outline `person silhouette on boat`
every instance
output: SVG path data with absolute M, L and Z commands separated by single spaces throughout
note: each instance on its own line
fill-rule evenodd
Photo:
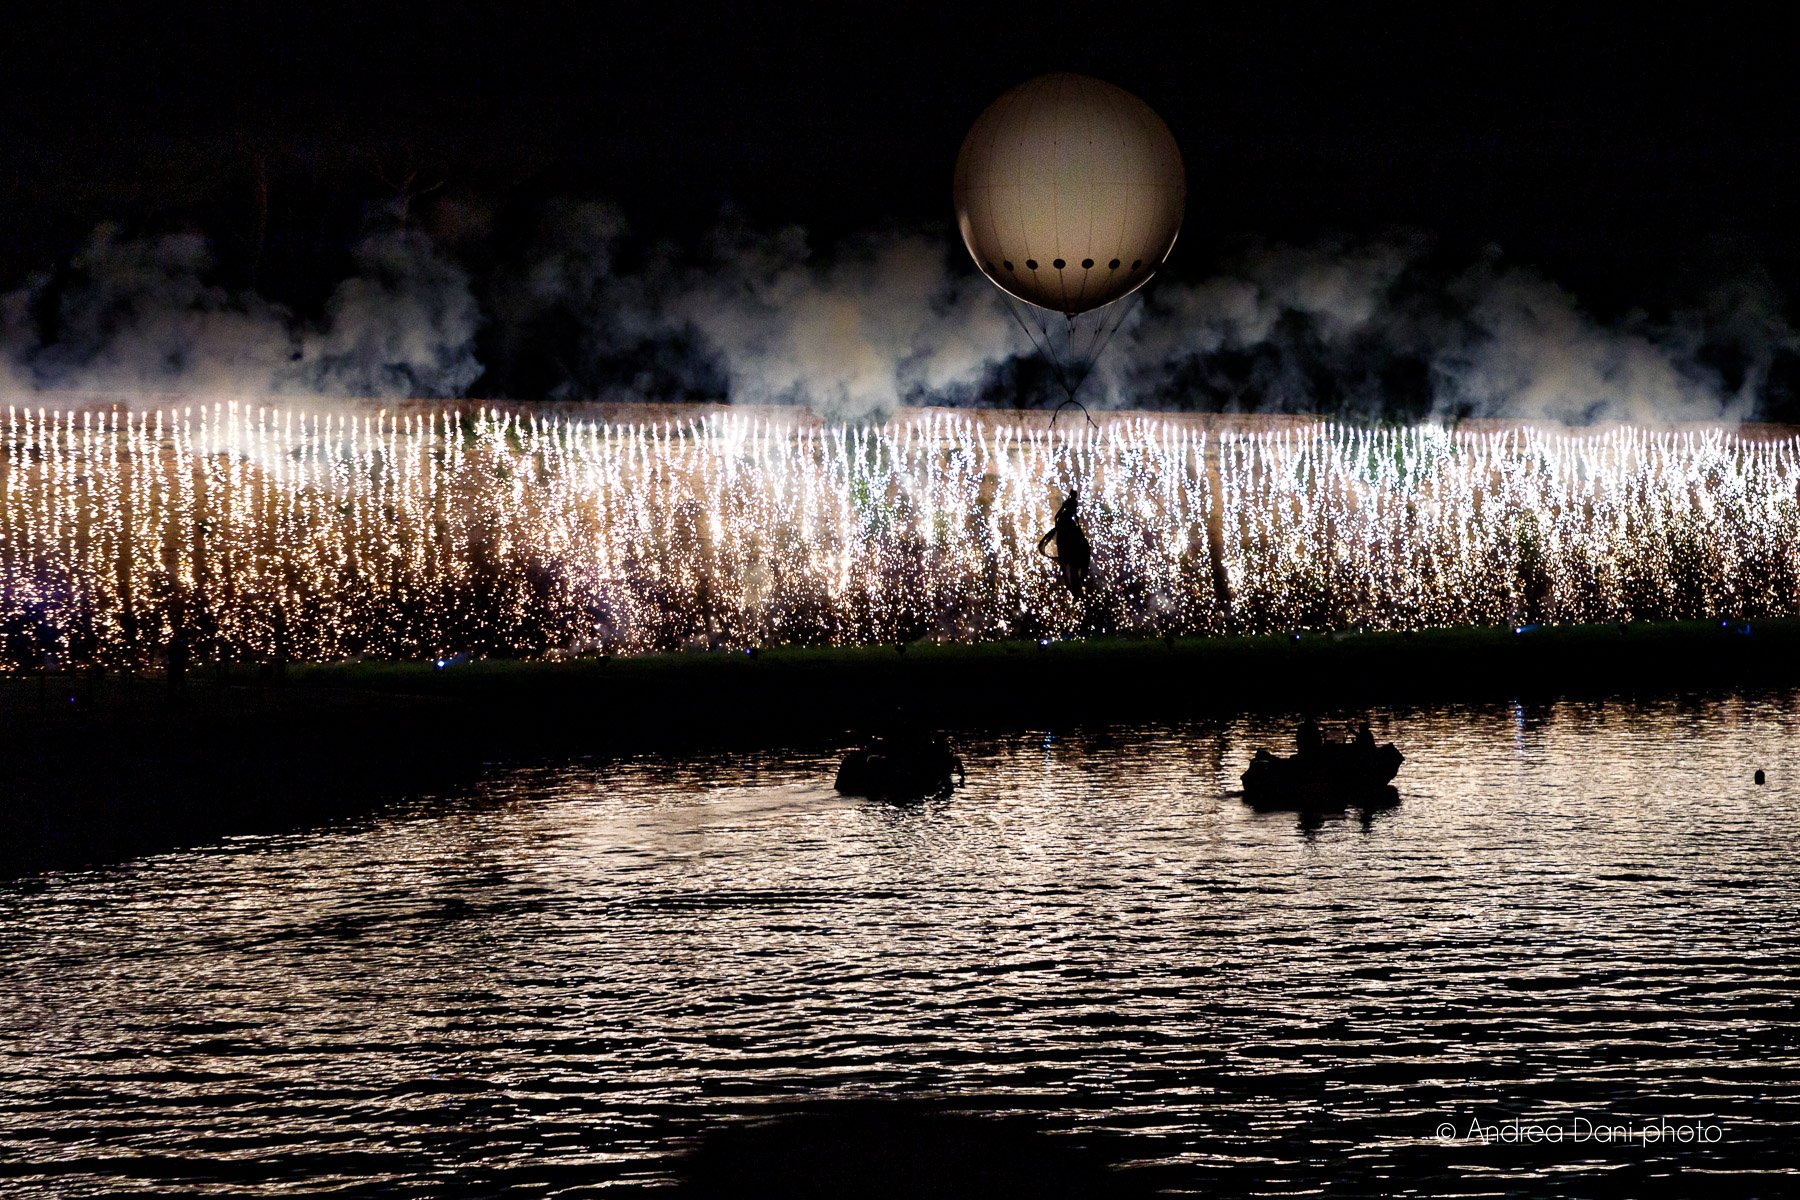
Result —
M 1081 595 L 1091 567 L 1091 545 L 1078 520 L 1078 489 L 1071 491 L 1059 508 L 1052 528 L 1041 537 L 1037 544 L 1038 552 L 1056 563 L 1063 582 L 1078 599 Z M 1054 542 L 1055 554 L 1046 548 Z
M 1322 729 L 1311 714 L 1307 714 L 1296 729 L 1296 749 L 1299 756 L 1308 758 L 1318 755 L 1323 749 L 1324 741 Z
M 1353 744 L 1358 752 L 1366 754 L 1373 753 L 1377 747 L 1376 742 L 1369 723 L 1365 720 L 1360 726 L 1355 735 Z

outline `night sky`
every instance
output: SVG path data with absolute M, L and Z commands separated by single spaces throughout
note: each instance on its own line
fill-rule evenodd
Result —
M 69 259 L 101 221 L 136 236 L 188 229 L 206 234 L 221 278 L 307 312 L 341 276 L 370 212 L 412 185 L 412 218 L 479 279 L 557 198 L 610 200 L 646 239 L 693 239 L 728 212 L 761 227 L 803 224 L 819 243 L 874 228 L 954 232 L 948 181 L 961 136 L 988 100 L 1035 73 L 1064 69 L 1096 74 L 1140 95 L 1167 119 L 1188 160 L 1190 212 L 1166 276 L 1202 280 L 1247 242 L 1307 245 L 1407 231 L 1456 264 L 1498 252 L 1553 279 L 1602 319 L 1693 303 L 1723 282 L 1753 277 L 1785 308 L 1800 287 L 1800 254 L 1790 228 L 1800 197 L 1789 39 L 1752 18 L 1705 9 L 1680 17 L 1472 5 L 1427 15 L 1362 5 L 1225 6 L 1165 16 L 1109 5 L 1012 5 L 974 16 L 960 4 L 876 16 L 849 8 L 719 12 L 682 5 L 314 3 L 269 18 L 261 6 L 38 6 L 13 16 L 0 52 L 0 289 Z

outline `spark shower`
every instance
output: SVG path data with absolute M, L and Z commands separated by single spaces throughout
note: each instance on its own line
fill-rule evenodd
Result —
M 1058 429 L 996 416 L 922 410 L 870 428 L 823 426 L 795 416 L 714 411 L 651 422 L 461 406 L 374 412 L 223 403 L 145 411 L 114 407 L 8 408 L 0 444 L 0 631 L 5 665 L 153 665 L 177 638 L 196 662 L 511 654 L 1122 633 L 1173 634 L 1770 615 L 1800 612 L 1800 438 L 1704 431 L 1395 428 L 1368 430 L 1321 422 L 1234 427 L 1232 422 L 1127 415 Z M 1051 563 L 1033 550 L 1062 493 L 1080 487 L 1099 586 L 1079 605 L 1058 588 Z

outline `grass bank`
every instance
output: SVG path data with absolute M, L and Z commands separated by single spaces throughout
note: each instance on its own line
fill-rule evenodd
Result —
M 1750 623 L 1709 621 L 1528 628 L 1466 628 L 1397 633 L 1292 634 L 1178 639 L 1108 638 L 1056 642 L 914 643 L 904 647 L 794 648 L 543 662 L 492 660 L 459 664 L 353 663 L 310 666 L 292 675 L 298 688 L 432 700 L 475 715 L 492 728 L 529 741 L 545 734 L 602 745 L 658 746 L 817 736 L 882 722 L 901 706 L 943 726 L 1037 726 L 1082 721 L 1155 719 L 1239 710 L 1656 691 L 1800 682 L 1800 618 Z

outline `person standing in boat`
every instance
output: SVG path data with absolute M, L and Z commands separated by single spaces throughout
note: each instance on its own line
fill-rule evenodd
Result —
M 1091 567 L 1091 545 L 1078 520 L 1078 490 L 1071 490 L 1057 512 L 1052 529 L 1044 534 L 1037 544 L 1038 552 L 1056 563 L 1063 582 L 1076 598 L 1080 597 Z M 1055 554 L 1047 549 L 1054 542 Z
M 1296 730 L 1296 747 L 1298 755 L 1302 757 L 1310 757 L 1319 753 L 1322 749 L 1324 742 L 1322 730 L 1311 713 L 1305 715 L 1302 721 Z

